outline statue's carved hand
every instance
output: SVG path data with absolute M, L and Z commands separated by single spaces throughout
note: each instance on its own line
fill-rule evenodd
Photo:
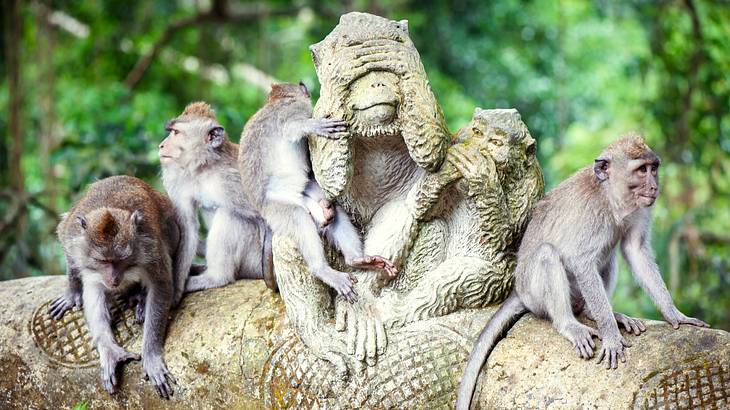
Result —
M 384 354 L 387 346 L 387 335 L 377 308 L 375 298 L 370 292 L 358 289 L 362 296 L 353 305 L 341 298 L 337 298 L 336 307 L 336 329 L 341 332 L 346 331 L 346 339 L 347 353 L 356 359 L 356 366 L 364 362 L 369 366 L 373 366 L 376 362 L 378 356 Z
M 483 152 L 479 144 L 473 143 L 461 143 L 450 147 L 447 158 L 448 161 L 459 171 L 466 182 L 469 195 L 476 195 L 483 189 L 489 187 L 494 187 L 499 184 L 497 174 L 496 165 L 494 161 L 488 153 Z

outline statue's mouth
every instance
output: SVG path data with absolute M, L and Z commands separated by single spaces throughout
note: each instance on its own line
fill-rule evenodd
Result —
M 386 101 L 382 102 L 373 102 L 368 104 L 364 104 L 360 106 L 354 106 L 353 104 L 353 110 L 358 111 L 364 111 L 369 110 L 376 107 L 383 106 L 387 106 L 393 108 L 395 108 L 397 103 L 396 101 Z

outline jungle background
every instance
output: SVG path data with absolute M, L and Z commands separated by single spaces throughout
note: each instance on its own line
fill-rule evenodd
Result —
M 408 19 L 410 30 L 452 132 L 469 121 L 475 108 L 517 107 L 536 140 L 548 190 L 582 166 L 589 165 L 604 145 L 631 129 L 643 132 L 663 160 L 660 184 L 663 193 L 654 209 L 653 246 L 664 277 L 679 309 L 730 331 L 730 1 L 671 0 L 595 1 L 378 1 L 374 0 L 241 2 L 235 0 L 69 1 L 35 1 L 3 0 L 0 91 L 0 280 L 64 272 L 63 255 L 54 233 L 59 214 L 67 210 L 89 182 L 115 174 L 137 175 L 161 189 L 156 147 L 165 135 L 162 125 L 192 100 L 210 101 L 233 140 L 237 140 L 245 121 L 263 104 L 270 81 L 305 81 L 317 98 L 318 84 L 308 47 L 328 34 L 345 11 L 365 11 L 396 19 Z M 613 305 L 618 311 L 643 317 L 661 318 L 623 263 Z

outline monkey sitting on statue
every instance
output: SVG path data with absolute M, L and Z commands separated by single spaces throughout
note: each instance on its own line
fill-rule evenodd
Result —
M 620 333 L 619 323 L 629 332 L 639 335 L 646 329 L 640 321 L 612 311 L 609 299 L 616 282 L 616 248 L 619 243 L 623 254 L 640 285 L 650 296 L 666 321 L 676 329 L 682 324 L 709 326 L 703 321 L 685 316 L 676 308 L 659 272 L 650 248 L 650 209 L 658 195 L 658 171 L 660 160 L 639 135 L 630 134 L 609 145 L 595 161 L 594 165 L 581 170 L 552 190 L 534 207 L 519 249 L 514 277 L 514 289 L 482 331 L 468 360 L 458 393 L 456 409 L 469 409 L 481 367 L 499 339 L 524 313 L 530 312 L 550 320 L 557 331 L 568 339 L 582 358 L 591 359 L 595 346 L 592 336 L 603 340 L 597 363 L 605 360 L 606 368 L 616 368 L 619 360 L 625 362 L 624 348 L 631 345 Z M 582 310 L 597 323 L 598 330 L 582 324 L 575 318 Z
M 264 221 L 248 200 L 241 183 L 241 178 L 237 168 L 238 145 L 229 140 L 224 129 L 217 120 L 215 113 L 209 105 L 203 102 L 196 102 L 188 105 L 181 115 L 165 124 L 169 133 L 159 146 L 163 183 L 182 220 L 188 239 L 181 247 L 181 262 L 190 268 L 198 247 L 198 210 L 201 209 L 208 223 L 208 232 L 205 244 L 206 267 L 203 273 L 189 277 L 184 290 L 190 292 L 223 286 L 243 278 L 258 279 L 263 278 L 269 288 L 276 289 L 276 284 L 273 276 L 270 232 Z
M 269 225 L 274 233 L 284 235 L 294 240 L 310 271 L 348 301 L 355 301 L 356 295 L 352 285 L 357 279 L 348 273 L 333 269 L 327 262 L 318 231 L 322 232 L 329 242 L 340 250 L 349 266 L 365 269 L 382 269 L 391 277 L 395 276 L 396 270 L 392 262 L 377 255 L 364 256 L 361 237 L 342 208 L 329 202 L 317 182 L 313 179 L 306 138 L 310 135 L 326 138 L 336 138 L 336 134 L 347 130 L 345 121 L 329 119 L 313 119 L 310 95 L 305 85 L 301 84 L 277 84 L 273 85 L 266 104 L 247 122 L 241 137 L 238 163 L 243 184 L 253 203 Z
M 127 176 L 117 176 L 104 179 L 89 186 L 85 194 L 62 219 L 57 228 L 58 237 L 66 255 L 69 289 L 51 304 L 50 314 L 58 319 L 75 304 L 80 305 L 82 301 L 86 323 L 99 355 L 102 386 L 112 394 L 118 381 L 115 373 L 117 364 L 129 360 L 143 360 L 144 373 L 154 385 L 159 395 L 167 400 L 173 393 L 172 385 L 175 381 L 167 369 L 163 356 L 163 345 L 170 309 L 179 302 L 182 292 L 177 284 L 185 282 L 188 268 L 183 269 L 176 263 L 178 247 L 183 232 L 180 228 L 171 202 L 165 195 L 158 192 L 139 179 Z M 141 356 L 127 351 L 116 343 L 111 326 L 112 320 L 107 302 L 108 294 L 124 294 L 140 285 L 145 288 L 144 326 Z

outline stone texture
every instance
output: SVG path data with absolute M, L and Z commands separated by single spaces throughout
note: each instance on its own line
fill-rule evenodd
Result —
M 375 365 L 353 373 L 347 382 L 340 382 L 332 365 L 313 356 L 290 329 L 281 299 L 261 282 L 242 281 L 227 287 L 188 295 L 173 316 L 166 344 L 166 360 L 178 383 L 173 400 L 162 401 L 149 383 L 141 380 L 140 362 L 127 363 L 119 370 L 123 377 L 118 392 L 110 397 L 99 384 L 96 354 L 88 344 L 81 312 L 73 311 L 58 324 L 48 321 L 44 305 L 61 291 L 66 281 L 64 277 L 41 277 L 0 283 L 0 408 L 67 408 L 80 401 L 88 401 L 91 408 L 333 408 L 452 408 L 455 392 L 471 344 L 495 308 L 467 310 L 440 318 L 420 321 L 388 334 L 390 347 Z M 675 332 L 667 323 L 648 321 L 646 334 L 627 337 L 634 345 L 627 350 L 627 362 L 612 372 L 577 357 L 571 346 L 544 321 L 527 316 L 498 344 L 482 374 L 476 403 L 482 408 L 666 408 L 730 408 L 730 334 L 720 330 L 683 327 Z M 118 308 L 117 337 L 129 350 L 140 351 L 141 327 L 131 321 L 131 312 Z

